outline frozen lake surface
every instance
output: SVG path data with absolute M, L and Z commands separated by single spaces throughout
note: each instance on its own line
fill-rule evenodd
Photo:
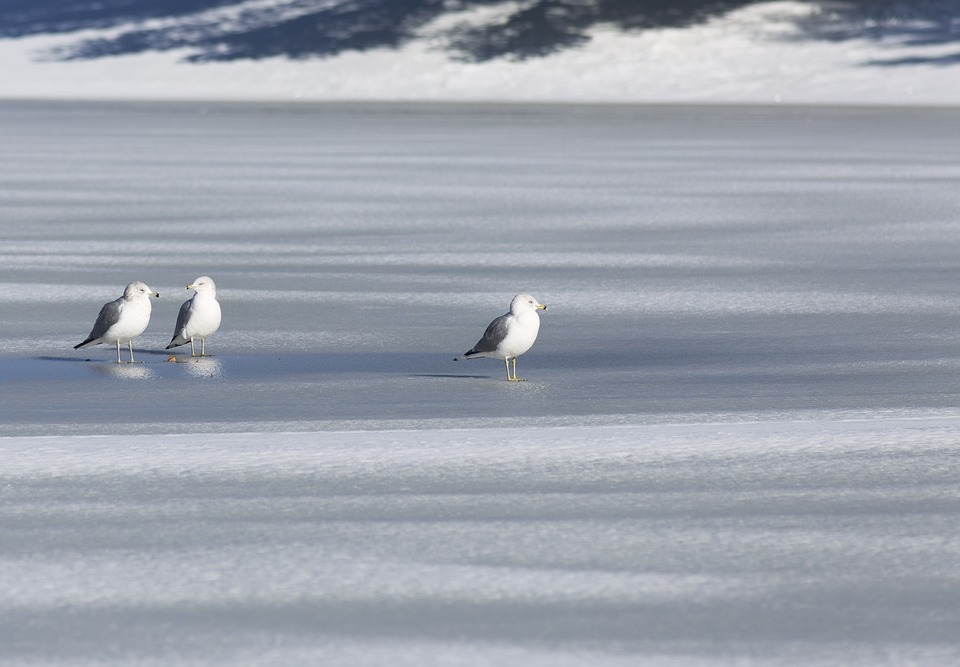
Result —
M 71 104 L 0 103 L 0 353 L 0 664 L 389 664 L 940 665 L 958 662 L 960 462 L 958 291 L 960 260 L 960 112 L 954 110 L 583 106 Z M 526 383 L 507 383 L 499 360 L 454 362 L 521 290 L 547 304 L 538 341 L 517 365 Z M 118 366 L 109 346 L 75 351 L 102 306 L 138 278 L 160 292 L 150 326 L 134 347 L 141 364 Z M 187 284 L 203 273 L 215 278 L 225 317 L 203 361 L 164 352 Z
M 178 432 L 228 428 L 275 430 L 413 425 L 439 420 L 459 426 L 596 418 L 611 422 L 790 415 L 800 411 L 849 412 L 954 408 L 960 402 L 958 334 L 960 115 L 957 111 L 632 107 L 45 105 L 0 105 L 3 146 L 0 286 L 2 398 L 0 434 Z M 507 386 L 498 360 L 454 362 L 521 290 L 548 304 L 538 342 L 518 363 L 527 384 Z M 75 351 L 104 303 L 138 278 L 160 292 L 150 327 L 136 344 L 144 364 L 118 369 L 107 346 Z M 169 365 L 165 351 L 188 282 L 205 273 L 217 280 L 225 320 L 209 346 L 215 357 L 202 364 Z

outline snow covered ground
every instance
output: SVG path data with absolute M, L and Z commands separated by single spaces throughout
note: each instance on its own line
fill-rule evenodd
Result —
M 442 665 L 563 667 L 585 665 L 950 665 L 960 658 L 957 505 L 959 419 L 635 427 L 540 428 L 275 434 L 0 439 L 2 459 L 0 665 Z
M 0 40 L 0 99 L 269 100 L 662 102 L 925 105 L 960 105 L 960 72 L 956 41 L 927 38 L 925 18 L 897 22 L 884 28 L 866 19 L 842 39 L 829 39 L 810 28 L 831 21 L 829 4 L 784 1 L 752 4 L 693 26 L 625 32 L 605 23 L 593 26 L 584 45 L 541 58 L 518 60 L 503 57 L 483 62 L 463 62 L 447 53 L 450 27 L 462 24 L 481 25 L 495 23 L 522 3 L 508 2 L 443 16 L 420 28 L 416 38 L 401 47 L 346 51 L 327 58 L 290 59 L 277 57 L 227 62 L 191 63 L 187 59 L 196 52 L 188 47 L 84 60 L 58 60 L 52 55 L 81 41 L 117 39 L 128 30 L 156 30 L 177 28 L 169 19 L 116 27 Z M 258 0 L 241 6 L 216 9 L 191 19 L 199 25 L 230 24 L 244 5 L 271 5 Z M 287 12 L 305 12 L 309 7 L 293 2 Z M 190 24 L 185 24 L 176 35 L 190 34 Z
M 9 665 L 415 665 L 945 665 L 960 660 L 957 520 L 960 516 L 958 305 L 960 114 L 949 109 L 613 106 L 166 104 L 6 102 L 0 113 L 0 458 L 0 664 Z M 518 364 L 526 383 L 508 384 L 498 361 L 453 362 L 521 289 L 549 304 L 537 344 Z M 118 367 L 105 347 L 75 351 L 103 303 L 140 278 L 162 294 L 136 352 L 143 364 Z M 216 278 L 225 319 L 203 362 L 171 363 L 164 351 L 187 283 L 205 273 Z

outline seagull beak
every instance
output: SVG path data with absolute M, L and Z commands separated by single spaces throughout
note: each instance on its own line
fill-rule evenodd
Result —
M 535 307 L 538 309 L 545 310 L 543 311 L 547 310 L 547 305 L 543 304 L 539 304 Z
M 160 296 L 158 292 L 153 292 L 149 295 L 156 297 L 154 298 L 160 298 Z
M 188 290 L 195 288 L 195 286 L 194 284 L 190 284 L 186 286 L 185 289 Z

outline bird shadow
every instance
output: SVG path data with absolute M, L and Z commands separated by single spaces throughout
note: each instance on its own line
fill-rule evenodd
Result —
M 105 363 L 109 361 L 116 363 L 113 355 L 101 358 L 87 357 L 71 357 L 47 355 L 41 355 L 33 358 L 36 360 L 41 361 L 72 362 L 76 363 L 80 362 Z M 160 355 L 164 353 L 151 350 L 141 349 L 134 349 L 135 357 L 146 355 Z M 121 363 L 129 363 L 126 359 L 126 350 L 124 350 L 124 361 Z M 143 363 L 135 358 L 134 363 Z
M 72 362 L 83 362 L 92 361 L 91 359 L 79 357 L 69 357 L 55 356 L 46 355 L 34 357 L 36 360 L 43 361 Z
M 416 374 L 412 374 L 411 377 L 432 378 L 468 379 L 490 379 L 491 376 L 487 375 L 482 376 L 478 375 L 452 374 L 436 373 L 420 373 Z
M 176 352 L 172 350 L 144 349 L 142 350 L 135 349 L 135 354 L 140 355 L 165 356 L 165 357 L 172 356 L 177 356 Z M 189 351 L 189 348 L 186 349 Z

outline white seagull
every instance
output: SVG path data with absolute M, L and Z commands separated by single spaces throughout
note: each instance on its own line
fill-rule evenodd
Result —
M 509 312 L 497 318 L 490 323 L 483 336 L 473 348 L 462 355 L 453 359 L 456 361 L 475 358 L 490 357 L 505 360 L 508 381 L 524 381 L 516 375 L 516 365 L 517 357 L 529 350 L 537 338 L 540 322 L 537 310 L 546 310 L 547 306 L 538 302 L 535 298 L 527 294 L 519 294 L 512 299 Z M 513 368 L 511 376 L 511 359 Z
M 181 306 L 178 316 L 173 336 L 170 343 L 165 349 L 181 346 L 189 342 L 191 346 L 191 356 L 195 357 L 194 339 L 200 338 L 201 344 L 201 357 L 205 356 L 205 339 L 217 331 L 221 322 L 221 307 L 216 298 L 216 286 L 213 280 L 207 276 L 200 276 L 192 284 L 185 286 L 187 290 L 194 290 L 195 294 Z
M 87 339 L 73 347 L 78 349 L 103 343 L 116 344 L 117 350 L 117 363 L 122 363 L 120 346 L 123 342 L 128 344 L 130 355 L 130 363 L 134 362 L 132 340 L 141 334 L 146 328 L 150 319 L 152 307 L 149 296 L 160 298 L 159 294 L 142 282 L 136 281 L 126 286 L 122 297 L 107 303 L 103 306 Z

